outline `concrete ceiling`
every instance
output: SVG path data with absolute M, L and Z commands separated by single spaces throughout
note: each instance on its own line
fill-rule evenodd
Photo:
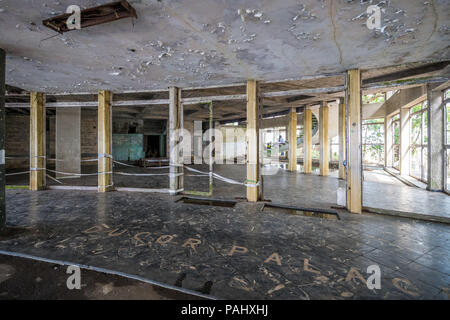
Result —
M 138 19 L 133 22 L 130 18 L 67 33 L 45 40 L 56 33 L 42 25 L 42 20 L 64 13 L 68 5 L 77 4 L 84 8 L 107 3 L 111 1 L 69 0 L 21 0 L 0 0 L 0 47 L 7 51 L 7 84 L 30 90 L 49 92 L 94 92 L 99 89 L 109 89 L 115 91 L 161 89 L 174 85 L 181 87 L 204 86 L 241 83 L 247 79 L 272 80 L 295 79 L 302 76 L 340 72 L 356 67 L 368 69 L 415 62 L 432 62 L 450 59 L 449 43 L 450 39 L 450 13 L 448 0 L 393 0 L 389 1 L 339 0 L 285 0 L 281 1 L 231 0 L 141 0 L 129 1 L 137 11 Z M 383 32 L 368 29 L 365 23 L 367 18 L 364 14 L 369 4 L 378 4 L 383 8 L 382 17 Z

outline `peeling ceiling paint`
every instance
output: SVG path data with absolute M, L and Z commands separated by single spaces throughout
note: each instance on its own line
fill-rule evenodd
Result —
M 53 32 L 42 25 L 42 20 L 63 13 L 69 5 L 77 4 L 84 8 L 105 4 L 111 1 L 0 0 L 0 45 L 7 53 L 7 83 L 24 89 L 48 92 L 93 92 L 99 89 L 109 89 L 114 91 L 164 89 L 170 86 L 189 87 L 237 83 L 249 78 L 264 80 L 279 80 L 310 75 L 340 72 L 357 67 L 365 69 L 415 62 L 449 60 L 450 56 L 448 45 L 450 41 L 450 13 L 448 0 L 421 1 L 415 0 L 368 1 L 344 0 L 275 1 L 237 0 L 222 1 L 216 0 L 143 0 L 129 1 L 137 11 L 138 20 L 126 19 L 54 36 Z M 382 12 L 381 29 L 369 30 L 366 25 L 368 5 L 378 4 Z

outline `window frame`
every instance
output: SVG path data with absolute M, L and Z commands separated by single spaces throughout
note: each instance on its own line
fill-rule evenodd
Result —
M 410 176 L 424 183 L 427 183 L 427 172 L 428 161 L 428 157 L 424 153 L 425 148 L 428 153 L 428 142 L 425 142 L 425 133 L 428 141 L 428 132 L 426 127 L 428 118 L 425 121 L 424 117 L 425 112 L 429 117 L 427 101 L 425 100 L 420 103 L 410 108 L 409 121 L 412 121 L 413 116 L 421 114 L 420 139 L 420 144 L 413 144 L 410 139 L 409 143 L 409 147 L 410 159 L 412 158 L 412 151 L 413 147 L 420 150 L 420 177 L 413 174 L 411 168 L 411 162 L 410 165 Z M 414 108 L 420 104 L 422 109 L 412 112 L 413 108 Z M 410 131 L 411 136 L 413 128 L 411 123 Z M 427 166 L 425 166 L 425 161 Z

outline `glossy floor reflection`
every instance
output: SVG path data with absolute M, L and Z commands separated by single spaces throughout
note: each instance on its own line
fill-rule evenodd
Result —
M 443 218 L 450 222 L 450 196 L 439 192 L 431 192 L 418 188 L 408 186 L 383 171 L 378 170 L 364 171 L 363 194 L 363 206 L 370 208 L 378 208 L 383 212 L 398 213 L 396 212 L 416 213 L 424 217 L 433 216 L 439 219 Z M 263 176 L 265 199 L 290 205 L 323 208 L 327 208 L 337 204 L 337 188 L 345 185 L 344 181 L 337 179 L 337 170 L 331 170 L 329 177 L 322 177 L 317 174 L 310 174 L 306 175 L 299 172 L 289 172 L 281 168 L 269 172 L 274 174 Z M 169 188 L 169 176 L 153 176 L 149 177 L 135 176 L 126 176 L 114 174 L 114 183 L 116 187 L 153 188 Z M 214 187 L 213 196 L 217 198 L 232 198 L 245 196 L 246 191 L 244 186 L 230 184 L 214 179 Z M 198 174 L 185 170 L 184 185 L 186 191 L 192 191 L 209 192 L 209 176 L 198 177 Z M 214 165 L 214 172 L 237 181 L 244 182 L 246 175 L 246 165 Z M 97 186 L 97 175 L 71 179 L 60 179 L 65 185 Z M 158 170 L 139 168 L 130 168 L 118 165 L 114 168 L 114 172 L 137 173 L 168 173 L 167 169 Z M 28 184 L 28 176 L 7 176 L 7 184 Z M 83 166 L 83 172 L 90 173 L 95 172 L 96 166 Z M 207 165 L 192 165 L 195 169 L 208 172 L 209 168 Z M 60 185 L 55 181 L 48 179 L 48 185 Z
M 179 198 L 161 194 L 114 192 L 103 194 L 87 191 L 63 191 L 55 190 L 36 192 L 25 190 L 7 190 L 8 232 L 0 236 L 0 250 L 26 254 L 113 270 L 196 291 L 221 298 L 252 299 L 447 299 L 449 294 L 450 264 L 450 229 L 448 225 L 375 215 L 354 215 L 339 211 L 340 221 L 266 211 L 261 211 L 262 205 L 239 202 L 233 208 L 174 202 Z M 381 290 L 369 290 L 365 282 L 368 278 L 367 267 L 378 264 L 381 271 Z

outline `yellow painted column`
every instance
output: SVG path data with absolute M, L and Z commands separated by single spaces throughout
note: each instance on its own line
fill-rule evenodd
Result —
M 247 143 L 247 183 L 256 185 L 254 186 L 247 186 L 247 198 L 249 202 L 256 202 L 261 200 L 261 189 L 259 184 L 261 180 L 260 178 L 259 157 L 259 90 L 259 83 L 255 80 L 247 80 L 247 129 L 246 133 Z
M 361 137 L 361 76 L 359 68 L 347 71 L 347 88 L 346 92 L 347 98 L 348 125 L 347 162 L 347 209 L 353 213 L 362 213 L 362 160 Z
M 338 126 L 339 134 L 338 132 L 339 138 L 339 179 L 345 179 L 346 175 L 345 168 L 344 164 L 346 151 L 345 150 L 346 144 L 345 139 L 346 141 L 345 126 L 345 106 L 344 99 L 339 99 L 339 122 Z
M 46 188 L 46 151 L 45 136 L 46 130 L 45 97 L 43 93 L 35 92 L 31 92 L 30 95 L 30 186 L 30 190 L 41 190 Z
M 303 116 L 303 141 L 304 145 L 303 172 L 306 173 L 312 173 L 312 112 L 306 105 Z
M 297 171 L 297 117 L 296 108 L 294 107 L 290 109 L 289 118 L 289 142 L 288 159 L 289 161 L 288 166 L 288 170 L 291 171 Z
M 329 125 L 329 108 L 326 102 L 322 102 L 320 106 L 319 115 L 319 119 L 320 153 L 320 176 L 329 176 L 329 156 L 330 152 L 329 143 L 329 137 L 328 133 Z
M 113 190 L 112 162 L 113 164 L 112 154 L 112 95 L 110 91 L 100 90 L 98 94 L 98 167 L 98 192 L 105 192 Z

